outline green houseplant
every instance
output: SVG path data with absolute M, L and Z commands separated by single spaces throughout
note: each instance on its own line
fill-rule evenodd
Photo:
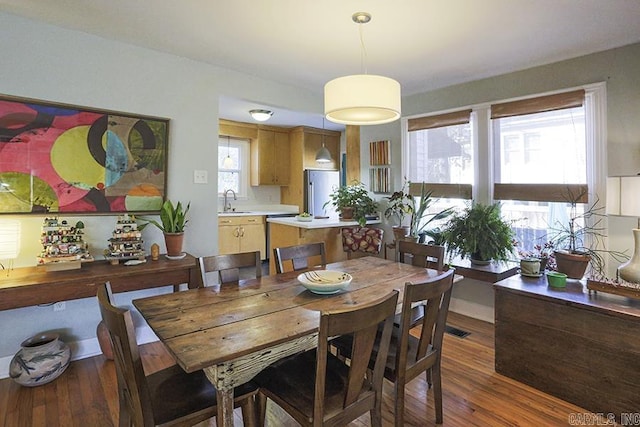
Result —
M 184 235 L 184 228 L 188 222 L 187 215 L 190 208 L 190 202 L 183 208 L 181 201 L 174 205 L 168 198 L 162 205 L 160 213 L 160 222 L 153 219 L 141 218 L 145 222 L 140 225 L 140 230 L 144 229 L 147 225 L 151 224 L 155 226 L 163 232 L 168 256 L 175 257 L 182 255 L 182 250 Z
M 341 218 L 344 220 L 354 220 L 358 222 L 360 226 L 366 225 L 366 216 L 375 213 L 378 208 L 378 204 L 372 198 L 362 182 L 354 181 L 349 185 L 336 187 L 324 206 L 333 205 L 337 210 L 341 212 Z
M 589 205 L 580 213 L 577 206 L 579 200 L 584 198 L 585 192 L 575 194 L 567 189 L 566 199 L 569 206 L 569 217 L 567 223 L 556 222 L 551 229 L 551 239 L 555 248 L 554 255 L 557 271 L 567 274 L 568 278 L 581 279 L 590 264 L 594 273 L 604 276 L 606 265 L 604 255 L 609 253 L 617 262 L 623 262 L 629 259 L 623 252 L 600 249 L 604 247 L 605 229 L 601 222 L 606 215 L 602 212 L 604 207 L 600 206 L 598 197 L 593 204 Z
M 409 184 L 406 181 L 401 190 L 394 192 L 391 196 L 386 198 L 387 202 L 387 206 L 384 212 L 384 216 L 389 220 L 393 220 L 394 225 L 393 230 L 396 240 L 404 237 L 409 234 L 410 226 L 404 224 L 405 217 L 412 214 L 415 207 L 415 199 L 405 190 Z
M 510 222 L 501 219 L 499 203 L 488 205 L 477 203 L 451 216 L 449 223 L 443 231 L 448 253 L 464 257 L 470 257 L 472 263 L 479 264 L 488 264 L 491 260 L 504 261 L 511 259 L 514 248 L 513 233 Z
M 446 218 L 453 214 L 454 211 L 452 207 L 448 208 L 436 213 L 427 213 L 428 210 L 437 199 L 432 198 L 432 191 L 426 191 L 424 181 L 421 185 L 421 190 L 420 195 L 415 198 L 410 196 L 413 202 L 413 206 L 411 214 L 411 218 L 409 235 L 414 239 L 419 238 L 420 233 L 424 232 L 429 235 L 429 231 L 424 230 L 432 223 Z

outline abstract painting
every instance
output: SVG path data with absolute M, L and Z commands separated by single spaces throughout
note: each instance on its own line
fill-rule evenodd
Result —
M 169 119 L 149 117 L 10 97 L 0 96 L 0 213 L 86 213 L 159 212 L 165 197 Z

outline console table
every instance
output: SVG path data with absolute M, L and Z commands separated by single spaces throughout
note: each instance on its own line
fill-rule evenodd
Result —
M 175 287 L 186 282 L 190 288 L 199 287 L 201 280 L 196 258 L 188 254 L 182 260 L 169 260 L 161 255 L 159 260 L 153 262 L 148 256 L 146 263 L 133 266 L 112 265 L 105 261 L 97 261 L 83 264 L 81 269 L 51 272 L 47 272 L 41 267 L 31 267 L 17 268 L 10 271 L 0 271 L 0 310 L 4 310 L 69 300 L 92 297 L 96 296 L 96 286 L 110 281 L 113 292 L 121 292 L 173 285 Z
M 518 275 L 495 283 L 495 369 L 497 373 L 507 376 L 596 413 L 614 414 L 619 423 L 622 413 L 636 413 L 640 407 L 640 395 L 637 388 L 640 383 L 640 301 L 600 292 L 589 294 L 583 282 L 568 280 L 566 288 L 552 288 L 547 286 L 545 277 L 537 278 L 522 277 Z

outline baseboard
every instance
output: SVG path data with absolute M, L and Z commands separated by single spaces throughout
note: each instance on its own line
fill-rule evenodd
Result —
M 89 339 L 67 343 L 70 347 L 72 356 L 71 360 L 78 360 L 99 355 L 102 355 L 97 338 L 91 338 Z M 151 342 L 158 341 L 158 337 L 153 332 L 149 326 L 145 325 L 136 329 L 136 339 L 139 345 Z M 9 378 L 9 367 L 13 356 L 8 356 L 0 358 L 0 379 Z
M 493 324 L 495 322 L 494 313 L 494 308 L 488 306 L 475 303 L 467 300 L 455 298 L 451 298 L 449 310 L 453 312 L 467 316 L 476 319 L 488 322 Z

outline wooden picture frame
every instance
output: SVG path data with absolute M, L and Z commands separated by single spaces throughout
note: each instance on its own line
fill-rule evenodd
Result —
M 72 214 L 147 213 L 159 212 L 166 195 L 169 119 L 131 114 L 8 96 L 0 94 L 0 214 L 47 214 L 51 213 Z

